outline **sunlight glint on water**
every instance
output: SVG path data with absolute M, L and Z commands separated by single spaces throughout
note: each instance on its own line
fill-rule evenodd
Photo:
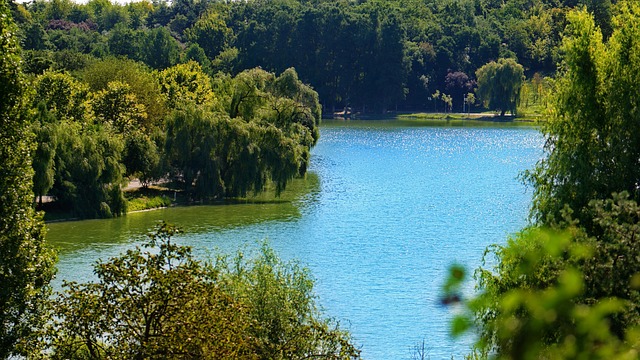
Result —
M 240 248 L 255 248 L 259 240 L 267 238 L 283 258 L 299 260 L 310 268 L 316 280 L 316 291 L 327 314 L 341 321 L 342 326 L 351 330 L 366 359 L 412 359 L 414 346 L 424 339 L 431 359 L 461 358 L 468 348 L 471 339 L 453 340 L 448 336 L 448 323 L 453 311 L 437 305 L 438 293 L 449 265 L 455 262 L 466 264 L 469 270 L 479 266 L 483 250 L 491 243 L 503 243 L 508 235 L 525 225 L 531 195 L 516 178 L 521 171 L 532 167 L 542 154 L 542 138 L 537 130 L 526 128 L 504 128 L 397 127 L 386 122 L 368 123 L 333 123 L 323 126 L 320 141 L 313 151 L 311 171 L 306 180 L 294 183 L 284 197 L 292 201 L 273 204 L 251 204 L 178 208 L 129 215 L 123 219 L 50 224 L 50 241 L 61 248 L 58 280 L 82 280 L 93 279 L 91 265 L 98 259 L 113 256 L 140 241 L 158 220 L 167 220 L 185 228 L 186 234 L 178 241 L 194 246 L 202 256 L 218 251 L 232 252 Z

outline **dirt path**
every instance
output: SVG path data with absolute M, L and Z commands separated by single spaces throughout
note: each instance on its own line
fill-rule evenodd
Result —
M 141 182 L 137 179 L 134 179 L 128 183 L 122 190 L 127 191 L 141 188 L 142 186 Z M 46 195 L 42 197 L 42 203 L 49 203 L 54 201 L 55 200 L 53 196 L 50 196 Z M 40 201 L 36 198 L 36 202 Z

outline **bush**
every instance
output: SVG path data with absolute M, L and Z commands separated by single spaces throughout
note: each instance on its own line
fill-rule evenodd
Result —
M 625 323 L 621 329 L 619 318 L 626 318 L 636 305 L 624 297 L 616 297 L 614 293 L 598 294 L 591 285 L 593 272 L 589 264 L 598 263 L 600 252 L 593 239 L 586 238 L 582 232 L 574 228 L 562 231 L 531 227 L 509 240 L 506 246 L 495 246 L 487 251 L 497 256 L 498 263 L 493 270 L 479 269 L 476 273 L 480 294 L 465 303 L 466 313 L 456 318 L 453 324 L 454 333 L 460 334 L 474 327 L 479 334 L 475 355 L 500 359 L 635 359 L 640 348 L 640 330 L 637 326 L 637 313 L 632 314 L 636 321 Z M 448 299 L 455 298 L 462 279 L 458 271 L 453 271 L 445 293 Z M 606 281 L 616 283 L 616 276 L 610 273 Z M 626 288 L 634 286 L 627 279 Z
M 327 320 L 322 319 L 316 307 L 312 290 L 313 284 L 307 270 L 295 264 L 287 264 L 278 259 L 272 250 L 265 246 L 256 258 L 247 261 L 241 254 L 231 261 L 226 257 L 219 257 L 213 265 L 196 260 L 189 247 L 176 245 L 171 239 L 179 230 L 164 223 L 143 247 L 137 247 L 120 256 L 96 265 L 97 283 L 65 283 L 66 290 L 52 302 L 53 320 L 44 332 L 40 355 L 47 353 L 54 359 L 142 359 L 159 357 L 170 359 L 208 359 L 231 358 L 254 359 L 264 358 L 273 359 L 317 358 L 344 359 L 359 358 L 359 351 L 352 345 L 348 334 Z

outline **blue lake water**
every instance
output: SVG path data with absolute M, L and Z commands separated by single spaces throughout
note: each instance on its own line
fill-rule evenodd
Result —
M 237 249 L 256 249 L 261 239 L 267 239 L 283 259 L 297 259 L 309 268 L 316 280 L 316 292 L 325 314 L 340 321 L 341 326 L 350 330 L 365 359 L 413 359 L 415 346 L 424 340 L 430 359 L 459 358 L 468 351 L 472 338 L 451 339 L 448 323 L 456 309 L 438 306 L 438 295 L 451 263 L 464 264 L 470 272 L 480 265 L 483 250 L 492 243 L 504 243 L 508 235 L 526 225 L 531 194 L 517 178 L 520 172 L 533 166 L 542 155 L 543 138 L 536 128 L 493 126 L 472 127 L 416 126 L 384 121 L 362 122 L 330 122 L 321 128 L 321 139 L 312 152 L 312 163 L 307 178 L 293 183 L 279 202 L 252 203 L 231 205 L 179 207 L 162 210 L 132 214 L 120 219 L 49 224 L 49 241 L 60 249 L 59 271 L 55 286 L 59 288 L 62 280 L 93 280 L 92 263 L 115 255 L 139 242 L 158 220 L 166 220 L 184 228 L 186 232 L 177 241 L 193 246 L 202 257 L 216 252 L 234 253 Z

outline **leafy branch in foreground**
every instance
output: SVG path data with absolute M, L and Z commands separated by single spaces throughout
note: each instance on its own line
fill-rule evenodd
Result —
M 473 356 L 484 358 L 511 359 L 635 359 L 640 349 L 640 330 L 634 303 L 628 298 L 594 293 L 593 278 L 600 279 L 607 272 L 601 267 L 596 272 L 589 264 L 605 264 L 599 258 L 608 254 L 593 246 L 593 239 L 587 239 L 577 229 L 561 231 L 533 227 L 511 238 L 506 246 L 497 246 L 488 250 L 496 256 L 499 262 L 493 270 L 479 269 L 475 275 L 480 293 L 470 300 L 464 302 L 465 313 L 451 322 L 455 336 L 473 329 L 480 335 Z M 459 270 L 453 269 L 444 292 L 448 299 L 458 292 L 464 276 L 458 275 Z M 633 277 L 626 279 L 610 276 L 609 282 L 616 283 L 623 280 L 636 296 L 639 288 Z M 634 319 L 621 328 L 618 318 L 635 315 Z

